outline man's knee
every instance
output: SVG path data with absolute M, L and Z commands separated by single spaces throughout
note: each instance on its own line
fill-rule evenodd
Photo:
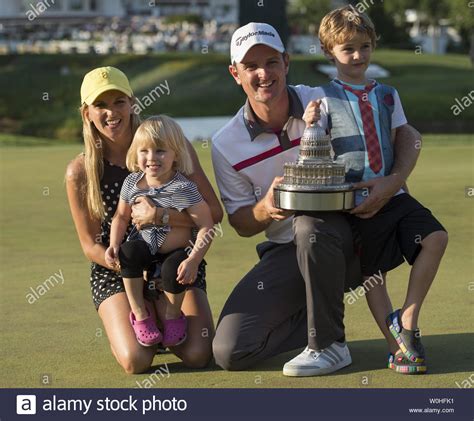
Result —
M 216 334 L 213 340 L 212 346 L 214 358 L 217 365 L 218 365 L 225 370 L 232 370 L 232 358 L 233 346 L 223 338 L 222 338 L 220 334 L 219 329 L 217 329 Z
M 218 365 L 223 369 L 229 371 L 236 371 L 243 370 L 249 367 L 250 363 L 242 354 L 242 351 L 239 351 L 236 341 L 228 335 L 225 334 L 228 333 L 218 328 L 212 344 L 214 358 L 217 365 Z

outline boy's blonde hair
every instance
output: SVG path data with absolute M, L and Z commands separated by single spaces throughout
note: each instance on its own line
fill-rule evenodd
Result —
M 375 49 L 377 37 L 374 25 L 370 18 L 364 13 L 359 12 L 354 6 L 349 5 L 334 10 L 329 13 L 322 19 L 319 30 L 319 37 L 322 49 L 329 54 L 336 44 L 342 44 L 346 42 L 357 34 L 365 34 L 370 38 L 372 45 Z
M 181 128 L 172 118 L 163 115 L 153 116 L 143 121 L 136 131 L 126 157 L 126 164 L 128 169 L 133 172 L 141 171 L 138 165 L 138 151 L 140 147 L 151 145 L 158 149 L 165 147 L 173 150 L 176 156 L 173 168 L 185 175 L 190 175 L 193 171 L 192 159 L 187 148 L 187 141 Z

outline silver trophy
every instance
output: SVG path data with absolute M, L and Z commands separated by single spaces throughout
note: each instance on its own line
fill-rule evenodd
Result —
M 334 162 L 331 156 L 331 145 L 330 136 L 319 126 L 313 124 L 305 129 L 300 143 L 299 156 L 297 162 L 284 164 L 284 181 L 274 188 L 275 207 L 286 210 L 311 211 L 342 211 L 352 209 L 354 205 L 354 191 L 351 183 L 345 183 L 345 164 Z

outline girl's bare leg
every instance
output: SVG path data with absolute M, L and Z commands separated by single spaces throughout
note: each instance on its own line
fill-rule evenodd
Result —
M 140 277 L 141 278 L 123 278 L 123 281 L 125 288 L 128 300 L 130 304 L 131 309 L 134 314 L 137 321 L 145 320 L 149 315 L 146 307 L 144 298 L 143 293 L 144 283 L 144 279 Z
M 198 288 L 188 288 L 184 294 L 184 298 L 181 309 L 186 316 L 188 325 L 187 338 L 185 342 L 175 347 L 169 349 L 182 360 L 185 365 L 191 368 L 202 368 L 208 365 L 212 357 L 212 341 L 215 333 L 213 320 L 206 293 L 202 290 Z M 160 315 L 164 310 L 164 300 L 155 301 Z
M 165 310 L 159 315 L 165 319 L 165 320 L 176 319 L 181 316 L 182 306 L 185 296 L 185 290 L 184 292 L 177 294 L 166 292 L 162 295 L 163 299 L 166 303 Z

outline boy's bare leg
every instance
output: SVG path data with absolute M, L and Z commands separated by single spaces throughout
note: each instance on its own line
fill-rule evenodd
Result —
M 418 318 L 422 304 L 433 281 L 437 272 L 442 257 L 445 251 L 449 237 L 445 231 L 436 231 L 425 237 L 421 243 L 421 250 L 414 263 L 410 275 L 406 299 L 401 311 L 401 317 L 403 328 L 410 330 L 416 330 L 418 326 Z
M 149 315 L 145 304 L 144 295 L 143 297 L 144 280 L 141 276 L 136 278 L 123 278 L 125 288 L 127 297 L 132 311 L 137 321 L 145 320 Z
M 366 295 L 367 302 L 373 316 L 377 324 L 387 341 L 389 350 L 390 353 L 394 354 L 399 350 L 399 346 L 393 336 L 390 332 L 386 324 L 386 318 L 393 310 L 390 298 L 389 297 L 386 286 L 386 273 L 383 273 L 383 283 L 377 283 L 369 289 L 367 290 Z M 368 277 L 364 277 L 364 282 Z

